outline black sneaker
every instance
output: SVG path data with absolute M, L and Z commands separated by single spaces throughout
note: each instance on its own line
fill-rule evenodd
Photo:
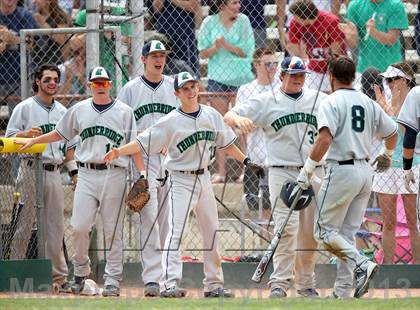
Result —
M 355 274 L 355 280 L 356 282 L 354 296 L 355 298 L 359 298 L 361 297 L 368 292 L 369 284 L 369 283 L 375 275 L 379 268 L 378 265 L 370 261 L 369 261 L 366 269 L 363 269 L 359 267 L 356 268 L 354 272 Z
M 297 289 L 297 293 L 301 296 L 307 298 L 319 298 L 319 294 L 316 290 L 315 288 L 306 288 L 308 289 L 298 290 Z
M 102 296 L 105 297 L 118 297 L 120 294 L 120 288 L 114 285 L 106 285 L 103 291 L 102 292 Z
M 186 296 L 187 292 L 185 289 L 177 287 L 178 286 L 174 286 L 161 292 L 160 295 L 161 297 L 170 298 L 181 298 Z
M 270 292 L 269 298 L 274 299 L 279 298 L 283 298 L 287 297 L 287 293 L 281 288 L 272 288 Z
M 145 297 L 158 297 L 160 294 L 160 286 L 158 283 L 154 282 L 150 282 L 145 285 L 144 294 Z
M 227 298 L 231 298 L 235 297 L 233 293 L 229 290 L 224 288 L 218 288 L 211 291 L 205 292 L 204 293 L 204 297 L 209 298 L 207 297 L 211 297 L 220 298 L 218 297 Z
M 74 280 L 71 285 L 71 291 L 75 294 L 79 295 L 82 291 L 83 290 L 86 277 L 84 277 L 74 276 Z

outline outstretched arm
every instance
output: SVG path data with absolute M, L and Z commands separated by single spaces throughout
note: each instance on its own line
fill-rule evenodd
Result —
M 32 139 L 16 140 L 15 141 L 16 144 L 19 144 L 24 145 L 19 149 L 22 150 L 22 151 L 29 148 L 35 144 L 48 143 L 56 142 L 64 139 L 63 138 L 63 137 L 59 135 L 57 131 L 55 130 L 45 134 Z
M 103 159 L 106 164 L 110 164 L 114 159 L 116 159 L 121 156 L 129 155 L 133 155 L 133 159 L 135 163 L 137 168 L 141 171 L 142 170 L 144 170 L 144 165 L 142 157 L 140 151 L 141 149 L 138 141 L 134 140 L 127 144 L 126 144 L 119 148 L 114 148 L 105 154 Z M 141 168 L 143 169 L 139 169 L 139 167 Z
M 251 119 L 238 115 L 235 111 L 230 110 L 225 114 L 224 119 L 225 123 L 234 128 L 237 128 L 241 130 L 243 134 L 249 133 L 255 130 L 256 128 L 255 124 L 254 123 Z

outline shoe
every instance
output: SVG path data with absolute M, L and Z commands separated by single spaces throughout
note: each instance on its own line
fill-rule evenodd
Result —
M 66 281 L 60 285 L 59 286 L 59 293 L 72 293 L 71 284 L 71 282 L 67 281 Z
M 275 299 L 276 298 L 283 298 L 287 297 L 287 293 L 281 288 L 272 288 L 270 292 L 269 298 Z
M 102 292 L 102 296 L 105 297 L 118 297 L 120 294 L 120 288 L 114 285 L 106 285 L 103 291 Z
M 359 267 L 356 268 L 354 272 L 355 274 L 355 280 L 356 282 L 354 296 L 355 298 L 359 298 L 361 297 L 368 292 L 369 284 L 369 283 L 375 275 L 379 268 L 378 265 L 370 261 L 369 261 L 366 269 L 363 269 Z
M 150 282 L 145 285 L 144 294 L 145 297 L 158 297 L 160 294 L 160 286 L 158 283 L 154 282 Z
M 220 298 L 218 297 L 227 298 L 231 298 L 235 297 L 233 293 L 228 289 L 226 289 L 221 287 L 211 291 L 205 292 L 204 293 L 204 297 L 208 298 L 209 297 L 213 297 Z
M 174 286 L 161 292 L 160 295 L 161 297 L 170 298 L 181 298 L 186 296 L 187 292 L 185 289 L 177 287 L 178 286 Z
M 71 285 L 71 290 L 73 294 L 75 294 L 79 295 L 82 291 L 83 290 L 86 277 L 84 277 L 74 276 L 74 280 Z
M 319 294 L 316 290 L 315 288 L 306 288 L 308 289 L 298 290 L 297 289 L 297 293 L 303 297 L 308 298 L 319 298 Z
M 342 297 L 338 296 L 333 290 L 332 293 L 325 298 L 328 299 L 342 299 Z
M 220 175 L 216 173 L 217 174 L 214 174 L 211 178 L 211 183 L 213 184 L 224 183 L 225 181 L 225 176 L 221 175 Z

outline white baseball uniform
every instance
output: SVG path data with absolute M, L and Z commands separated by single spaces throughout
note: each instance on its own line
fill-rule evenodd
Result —
M 416 144 L 415 153 L 420 154 L 420 136 L 418 133 L 420 130 L 420 85 L 411 89 L 406 98 L 401 108 L 400 113 L 398 117 L 397 122 L 411 128 L 417 132 L 417 139 Z M 420 202 L 419 195 L 417 195 L 417 202 L 416 206 L 417 216 L 417 223 L 418 229 L 420 232 Z M 414 169 L 419 169 L 418 166 Z M 418 194 L 420 191 L 418 189 Z M 419 173 L 417 170 L 417 174 Z
M 373 169 L 368 162 L 371 147 L 374 136 L 383 139 L 395 133 L 397 129 L 395 122 L 390 118 L 376 102 L 370 99 L 365 95 L 353 89 L 338 89 L 321 103 L 318 115 L 318 127 L 320 131 L 324 127 L 329 129 L 333 139 L 326 156 L 326 174 L 317 198 L 317 207 L 315 227 L 315 237 L 329 250 L 338 256 L 337 274 L 334 291 L 339 297 L 350 297 L 353 283 L 353 271 L 357 265 L 364 270 L 367 266 L 368 258 L 360 254 L 355 247 L 355 235 L 360 227 L 371 192 L 373 173 Z
M 164 177 L 163 155 L 151 152 L 152 154 L 148 158 L 145 151 L 143 155 L 147 176 L 149 183 L 150 199 L 147 205 L 141 210 L 139 220 L 140 220 L 139 233 L 141 262 L 143 270 L 142 275 L 144 284 L 151 283 L 159 283 L 162 272 L 161 261 L 161 250 L 164 244 L 168 229 L 167 219 L 168 217 L 168 190 L 166 183 L 164 187 L 155 179 Z M 161 118 L 180 105 L 174 94 L 174 79 L 164 75 L 159 85 L 154 90 L 144 79 L 144 77 L 137 77 L 126 84 L 121 90 L 117 98 L 133 108 L 137 126 L 137 130 L 139 133 L 153 125 Z M 151 144 L 156 142 L 151 138 Z M 134 177 L 139 178 L 138 173 Z
M 42 155 L 43 167 L 44 210 L 45 238 L 46 243 L 45 254 L 52 262 L 53 281 L 60 283 L 66 281 L 68 270 L 63 251 L 64 223 L 64 196 L 60 172 L 60 167 L 63 162 L 65 150 L 65 143 L 57 142 L 48 145 Z M 25 259 L 26 252 L 36 215 L 35 168 L 35 162 L 27 156 L 21 163 L 18 175 L 18 183 L 24 204 L 18 220 L 17 227 L 11 246 L 11 259 Z M 18 132 L 30 130 L 33 126 L 40 127 L 43 135 L 55 129 L 56 124 L 67 110 L 62 104 L 56 101 L 50 106 L 44 104 L 39 97 L 33 96 L 19 103 L 13 111 L 6 130 L 6 137 L 15 136 Z
M 216 148 L 223 149 L 234 143 L 236 137 L 232 129 L 225 124 L 221 115 L 212 107 L 201 105 L 199 114 L 195 117 L 185 113 L 179 108 L 162 118 L 153 126 L 140 134 L 137 138 L 144 152 L 158 153 L 163 147 L 167 147 L 168 151 L 164 164 L 169 172 L 169 233 L 166 238 L 162 260 L 163 271 L 161 285 L 165 290 L 180 284 L 182 277 L 182 263 L 179 249 L 183 233 L 187 229 L 188 219 L 191 210 L 194 210 L 203 239 L 204 271 L 205 277 L 203 281 L 204 291 L 208 292 L 223 286 L 223 276 L 218 249 L 218 213 L 210 178 L 208 167 L 215 154 Z M 149 146 L 149 134 L 151 137 Z
M 282 185 L 288 179 L 295 180 L 308 154 L 311 146 L 314 142 L 317 135 L 317 114 L 319 102 L 327 96 L 320 91 L 316 103 L 317 90 L 304 89 L 298 98 L 293 98 L 278 88 L 272 92 L 267 92 L 253 97 L 233 109 L 238 115 L 249 118 L 258 126 L 263 127 L 267 149 L 267 157 L 266 164 L 269 168 L 269 188 L 276 229 L 284 222 L 289 210 L 279 198 Z M 285 291 L 289 288 L 295 271 L 295 281 L 297 289 L 302 290 L 315 287 L 315 279 L 314 272 L 317 244 L 312 235 L 307 232 L 313 230 L 313 222 L 315 206 L 314 200 L 309 207 L 299 212 L 294 212 L 289 220 L 273 258 L 274 270 L 269 283 L 272 289 L 279 288 Z M 317 169 L 315 173 L 323 175 L 321 169 Z M 301 142 L 302 146 L 299 152 Z
M 73 229 L 73 245 L 74 249 L 73 262 L 75 276 L 86 277 L 91 273 L 88 253 L 89 245 L 89 233 L 95 222 L 96 215 L 99 210 L 103 224 L 106 249 L 105 286 L 114 285 L 118 287 L 122 278 L 123 264 L 123 241 L 122 237 L 125 208 L 124 198 L 126 187 L 126 173 L 130 160 L 128 156 L 123 156 L 115 160 L 112 165 L 106 166 L 103 162 L 103 156 L 112 148 L 121 146 L 135 139 L 136 133 L 136 125 L 133 110 L 125 104 L 118 100 L 114 100 L 106 110 L 100 111 L 93 105 L 93 99 L 89 98 L 78 103 L 68 110 L 56 126 L 56 131 L 67 141 L 78 135 L 80 137 L 75 156 L 79 163 L 78 183 L 75 191 L 73 212 L 71 222 Z

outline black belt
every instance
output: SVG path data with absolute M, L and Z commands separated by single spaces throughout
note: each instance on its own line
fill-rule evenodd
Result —
M 342 161 L 338 161 L 338 164 L 341 165 L 354 165 L 354 159 L 350 159 L 348 160 Z M 368 162 L 368 159 L 363 159 L 367 162 Z
M 180 170 L 176 172 L 179 172 L 185 174 L 199 175 L 203 175 L 205 173 L 205 169 L 203 168 L 201 169 L 200 169 L 193 171 L 186 171 Z
M 113 165 L 111 165 L 107 166 L 106 164 L 92 163 L 88 163 L 78 162 L 78 166 L 84 168 L 86 168 L 96 170 L 106 170 L 109 168 L 121 168 L 121 167 Z
M 303 166 L 295 166 L 279 165 L 274 165 L 270 167 L 274 168 L 278 168 L 289 169 L 294 169 L 299 170 L 303 168 Z
M 47 171 L 54 171 L 60 168 L 60 165 L 48 164 L 43 164 L 43 169 Z M 27 166 L 32 167 L 33 167 L 35 163 L 31 160 L 28 160 L 27 162 Z

